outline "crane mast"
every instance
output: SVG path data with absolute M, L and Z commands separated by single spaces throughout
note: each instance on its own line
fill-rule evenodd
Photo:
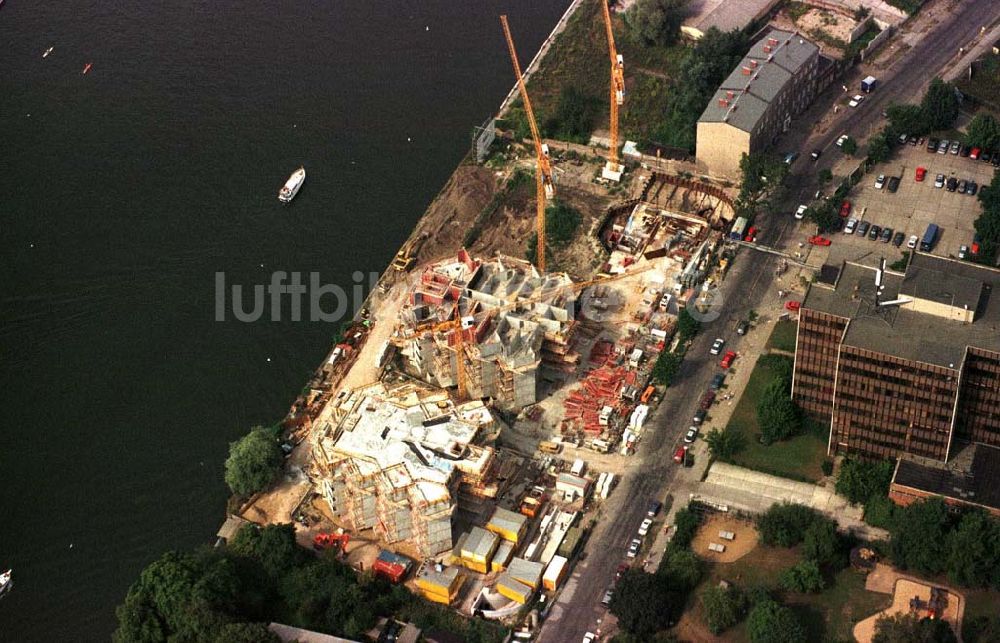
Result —
M 623 57 L 617 52 L 614 40 L 611 18 L 608 4 L 608 0 L 601 0 L 601 3 L 606 30 L 610 63 L 610 110 L 609 127 L 610 131 L 608 160 L 602 171 L 602 177 L 616 182 L 620 180 L 624 167 L 619 163 L 618 148 L 619 107 L 623 105 L 625 90 Z
M 546 201 L 554 197 L 554 187 L 551 164 L 547 145 L 543 145 L 528 95 L 516 52 L 506 15 L 501 15 L 500 19 L 508 47 L 518 86 L 525 110 L 533 140 L 537 162 L 536 179 L 536 224 L 537 234 L 536 257 L 536 266 L 542 274 L 546 271 L 545 240 L 545 219 Z

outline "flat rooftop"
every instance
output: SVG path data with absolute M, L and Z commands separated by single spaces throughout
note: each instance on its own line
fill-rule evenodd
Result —
M 918 298 L 960 308 L 967 305 L 976 311 L 974 322 L 967 323 L 908 309 L 908 304 L 875 307 L 875 268 L 851 263 L 844 263 L 833 286 L 818 282 L 812 286 L 802 304 L 804 308 L 850 318 L 844 345 L 896 356 L 904 359 L 957 369 L 962 362 L 968 346 L 1000 352 L 1000 296 L 992 297 L 992 291 L 1000 285 L 1000 271 L 979 265 L 917 253 L 912 258 L 905 275 L 888 271 L 884 275 L 882 292 L 878 301 L 885 302 L 901 298 Z
M 682 31 L 694 37 L 699 38 L 708 30 L 713 27 L 725 32 L 743 28 L 757 18 L 762 16 L 776 4 L 778 0 L 692 0 L 688 5 L 689 15 L 683 24 Z
M 892 483 L 927 493 L 1000 510 L 1000 449 L 980 444 L 973 444 L 963 448 L 947 463 L 903 455 L 899 461 Z

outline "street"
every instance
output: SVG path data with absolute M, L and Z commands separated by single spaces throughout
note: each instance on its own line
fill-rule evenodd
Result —
M 599 602 L 613 580 L 615 569 L 625 558 L 626 547 L 644 517 L 649 499 L 661 499 L 674 490 L 674 480 L 680 467 L 672 461 L 672 453 L 695 411 L 700 397 L 717 371 L 717 360 L 707 352 L 715 336 L 731 340 L 733 350 L 740 351 L 742 341 L 734 332 L 736 323 L 754 309 L 774 286 L 776 257 L 741 249 L 729 274 L 720 287 L 725 301 L 719 318 L 702 326 L 702 330 L 692 343 L 675 385 L 671 386 L 649 423 L 656 429 L 647 433 L 638 453 L 639 463 L 628 472 L 607 502 L 587 544 L 585 558 L 579 562 L 539 633 L 538 641 L 578 643 L 587 631 L 596 632 L 607 611 Z M 779 248 L 793 220 L 789 214 L 802 195 L 814 192 L 816 172 L 833 164 L 834 154 L 824 154 L 817 163 L 810 161 L 808 151 L 817 148 L 828 151 L 836 138 L 845 132 L 860 140 L 881 127 L 882 110 L 894 102 L 918 102 L 927 82 L 969 42 L 1000 15 L 1000 7 L 992 0 L 968 0 L 958 3 L 935 24 L 932 19 L 921 39 L 884 69 L 869 72 L 866 66 L 854 70 L 843 81 L 854 94 L 860 78 L 870 73 L 878 77 L 881 85 L 857 108 L 842 107 L 832 121 L 820 123 L 833 115 L 833 105 L 845 97 L 840 82 L 835 82 L 797 122 L 818 124 L 812 128 L 799 125 L 773 147 L 778 151 L 801 151 L 801 158 L 793 165 L 789 201 L 773 213 L 758 216 L 762 244 Z M 674 505 L 686 505 L 687 497 L 674 497 Z

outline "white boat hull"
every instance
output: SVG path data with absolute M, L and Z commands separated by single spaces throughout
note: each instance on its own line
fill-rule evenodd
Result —
M 279 192 L 278 199 L 283 203 L 287 203 L 294 199 L 304 182 L 306 173 L 303 167 L 299 167 L 289 178 Z

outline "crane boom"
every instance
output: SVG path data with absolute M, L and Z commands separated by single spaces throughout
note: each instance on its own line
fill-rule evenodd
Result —
M 610 94 L 609 99 L 610 109 L 609 128 L 610 132 L 608 161 L 602 173 L 603 178 L 619 181 L 624 168 L 619 164 L 618 150 L 619 107 L 623 105 L 625 90 L 623 57 L 618 53 L 615 45 L 608 0 L 601 0 L 602 9 L 606 30 L 610 63 Z
M 537 235 L 536 254 L 536 265 L 540 272 L 545 272 L 546 266 L 545 248 L 546 244 L 545 233 L 545 219 L 546 201 L 554 196 L 554 188 L 551 165 L 547 146 L 543 144 L 541 138 L 518 60 L 514 43 L 508 23 L 506 15 L 501 15 L 500 19 L 508 47 L 515 74 L 520 95 L 524 104 L 525 110 L 533 140 L 537 162 L 536 177 L 536 231 Z

